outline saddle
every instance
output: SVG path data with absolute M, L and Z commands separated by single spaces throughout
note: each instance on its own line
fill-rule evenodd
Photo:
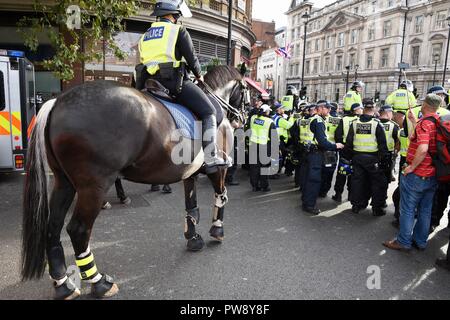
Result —
M 170 95 L 170 91 L 158 81 L 153 79 L 147 79 L 145 83 L 145 90 L 149 93 L 157 97 L 167 101 L 174 102 L 174 97 Z

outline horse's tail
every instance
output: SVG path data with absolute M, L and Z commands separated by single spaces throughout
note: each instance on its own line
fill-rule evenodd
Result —
M 26 179 L 24 189 L 23 214 L 22 247 L 22 261 L 21 270 L 22 280 L 28 280 L 42 277 L 46 266 L 46 245 L 49 214 L 48 190 L 49 184 L 47 180 L 46 171 L 48 165 L 45 133 L 50 113 L 57 99 L 53 99 L 46 102 L 41 108 L 37 117 L 36 125 L 32 131 L 27 152 Z

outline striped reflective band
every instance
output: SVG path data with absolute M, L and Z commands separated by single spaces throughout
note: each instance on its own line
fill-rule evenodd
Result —
M 8 135 L 12 134 L 17 136 L 21 135 L 21 117 L 20 112 L 11 112 L 13 113 L 5 112 L 0 112 L 0 135 Z
M 86 257 L 81 259 L 76 259 L 76 263 L 80 270 L 80 275 L 83 280 L 89 280 L 93 278 L 98 274 L 97 269 L 92 252 Z

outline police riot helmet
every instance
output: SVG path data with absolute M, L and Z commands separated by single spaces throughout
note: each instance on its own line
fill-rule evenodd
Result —
M 353 82 L 351 89 L 356 90 L 357 87 L 365 88 L 363 87 L 365 86 L 364 83 L 361 81 L 357 81 Z
M 444 87 L 440 86 L 432 86 L 432 87 L 428 89 L 427 94 L 443 94 L 448 96 L 448 94 L 445 90 Z
M 160 17 L 165 16 L 170 14 L 174 14 L 174 15 L 178 14 L 184 17 L 188 18 L 192 17 L 192 14 L 189 8 L 184 0 L 160 0 L 156 2 L 154 10 L 154 12 L 150 15 Z
M 298 91 L 296 87 L 292 85 L 289 85 L 287 88 L 287 95 L 298 95 Z
M 413 92 L 414 88 L 412 81 L 408 80 L 404 80 L 400 83 L 399 88 L 403 88 L 409 90 L 407 91 Z

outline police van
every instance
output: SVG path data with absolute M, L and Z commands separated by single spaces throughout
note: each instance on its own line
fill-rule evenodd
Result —
M 36 120 L 35 82 L 34 67 L 25 57 L 24 52 L 12 50 L 6 50 L 0 49 L 0 172 L 11 172 L 24 170 L 26 153 L 30 134 Z

